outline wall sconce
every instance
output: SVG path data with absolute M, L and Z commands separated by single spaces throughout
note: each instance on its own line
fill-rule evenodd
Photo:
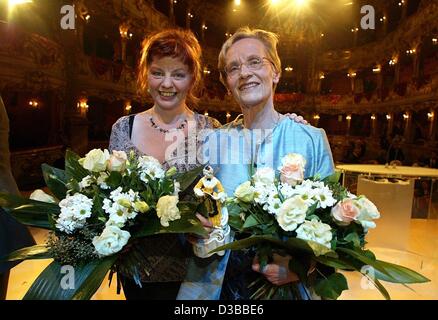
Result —
M 427 115 L 428 119 L 431 120 L 434 118 L 434 112 L 432 111 L 430 112 L 428 112 Z
M 386 21 L 386 16 L 384 16 L 381 18 L 380 19 L 381 22 Z
M 193 18 L 194 17 L 192 13 L 188 12 L 190 13 L 187 14 L 189 18 Z
M 132 108 L 131 102 L 129 101 L 128 100 L 125 104 L 125 108 L 124 109 L 126 114 L 129 114 L 131 112 Z
M 206 67 L 204 67 L 203 72 L 203 73 L 207 75 L 211 73 L 211 71 Z
M 390 120 L 391 119 L 391 115 L 387 114 L 386 117 L 387 120 Z
M 356 75 L 356 72 L 351 72 L 347 73 L 347 76 L 352 78 L 356 77 L 357 73 Z
M 208 111 L 205 111 L 204 114 L 205 116 L 209 116 L 209 115 Z
M 359 31 L 359 28 L 355 27 L 357 28 L 352 28 L 351 31 L 353 33 L 355 33 Z
M 325 79 L 325 74 L 321 72 L 319 76 L 319 79 L 322 79 L 320 80 Z
M 78 109 L 80 110 L 80 114 L 83 115 L 85 115 L 87 113 L 89 106 L 87 103 L 88 99 L 86 98 L 81 98 L 77 104 Z
M 320 116 L 317 114 L 313 116 L 313 119 L 318 120 L 320 119 Z
M 289 66 L 287 66 L 287 68 L 286 66 L 284 70 L 287 72 L 292 72 L 293 70 L 293 68 Z
M 31 99 L 29 102 L 29 106 L 34 107 L 32 108 L 37 108 L 39 105 L 38 101 L 35 99 Z
M 120 24 L 119 30 L 120 36 L 124 39 L 131 39 L 133 37 L 133 33 L 131 32 L 129 32 L 129 26 L 126 24 L 122 24 L 121 26 Z
M 432 41 L 433 45 L 437 45 L 438 43 L 438 39 L 437 38 L 433 38 Z
M 208 28 L 205 24 L 203 26 L 202 24 L 202 29 L 205 30 L 209 29 Z
M 405 113 L 404 112 L 403 117 L 405 120 L 409 119 L 409 114 Z
M 380 73 L 381 71 L 381 67 L 379 66 L 375 66 L 377 67 L 374 67 L 372 71 L 374 72 L 372 73 Z
M 398 3 L 398 6 L 401 6 L 405 4 L 405 2 L 406 1 L 402 0 Z
M 351 120 L 352 116 L 351 118 L 351 115 L 347 115 L 346 118 L 346 120 Z
M 376 120 L 376 116 L 373 114 L 372 116 L 371 114 L 371 118 L 370 116 L 371 120 Z
M 410 49 L 405 52 L 409 55 L 415 54 L 416 53 L 416 49 L 414 48 L 415 49 Z

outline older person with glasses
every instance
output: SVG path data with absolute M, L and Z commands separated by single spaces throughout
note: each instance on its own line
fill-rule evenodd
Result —
M 296 122 L 276 111 L 274 104 L 274 93 L 281 76 L 281 64 L 277 51 L 278 37 L 274 34 L 267 31 L 245 27 L 240 29 L 223 44 L 218 61 L 221 80 L 240 106 L 244 118 L 230 123 L 226 130 L 218 130 L 207 137 L 204 144 L 206 159 L 216 170 L 216 176 L 222 183 L 228 195 L 232 195 L 237 186 L 249 179 L 248 162 L 258 168 L 267 167 L 278 168 L 282 157 L 289 153 L 298 153 L 304 156 L 307 161 L 305 169 L 306 178 L 318 174 L 323 178 L 330 175 L 335 171 L 329 144 L 324 130 Z M 274 260 L 261 270 L 257 258 L 251 253 L 239 251 L 228 252 L 222 257 L 214 256 L 208 261 L 192 261 L 189 267 L 187 277 L 179 292 L 178 299 L 249 299 L 253 293 L 249 286 L 260 272 L 272 283 L 278 285 L 298 281 L 297 275 L 289 270 L 288 263 L 292 257 L 274 256 Z M 314 298 L 311 292 L 300 283 L 300 289 L 303 297 Z M 232 148 L 249 142 L 250 148 Z M 231 143 L 222 143 L 228 139 L 227 132 L 235 141 Z M 226 160 L 234 157 L 241 160 L 238 163 Z M 214 160 L 211 155 L 217 155 Z M 206 223 L 206 227 L 212 227 Z

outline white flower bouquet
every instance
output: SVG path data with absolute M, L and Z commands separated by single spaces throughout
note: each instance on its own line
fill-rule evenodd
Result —
M 299 154 L 288 154 L 282 160 L 277 172 L 268 167 L 255 170 L 251 168 L 252 178 L 237 187 L 233 197 L 228 199 L 229 223 L 236 232 L 238 240 L 215 250 L 231 249 L 235 250 L 250 249 L 254 251 L 260 263 L 260 269 L 270 262 L 274 254 L 291 255 L 289 269 L 297 274 L 302 284 L 324 299 L 337 299 L 343 290 L 348 289 L 347 279 L 336 270 L 358 271 L 368 277 L 365 266 L 374 268 L 374 278 L 369 279 L 386 298 L 391 298 L 380 281 L 384 281 L 404 284 L 430 281 L 414 271 L 401 266 L 378 260 L 371 251 L 365 249 L 365 237 L 368 229 L 377 227 L 374 221 L 381 215 L 375 205 L 364 196 L 356 197 L 339 184 L 339 173 L 321 180 L 317 177 L 304 180 L 304 171 L 306 160 Z M 310 298 L 302 296 L 295 283 L 279 286 L 273 285 L 261 275 L 252 285 L 255 289 L 252 298 L 258 299 L 262 298 L 283 297 L 301 299 Z
M 146 156 L 136 157 L 132 152 L 129 156 L 124 152 L 93 149 L 82 158 L 70 151 L 66 152 L 65 171 L 45 165 L 42 166 L 44 179 L 52 195 L 47 194 L 41 190 L 37 190 L 27 199 L 0 192 L 0 206 L 24 224 L 51 230 L 47 244 L 37 245 L 19 250 L 2 259 L 11 261 L 18 260 L 54 258 L 53 262 L 40 274 L 24 297 L 26 299 L 90 299 L 99 287 L 108 271 L 112 274 L 121 268 L 133 273 L 137 272 L 138 264 L 131 256 L 125 259 L 124 255 L 129 254 L 130 244 L 142 237 L 166 233 L 189 233 L 205 236 L 206 232 L 195 215 L 197 203 L 179 200 L 179 193 L 185 190 L 202 171 L 201 167 L 185 173 L 177 173 L 175 167 L 165 171 L 156 158 Z M 61 286 L 63 274 L 62 267 L 66 265 L 74 266 L 75 278 L 75 287 L 66 289 Z

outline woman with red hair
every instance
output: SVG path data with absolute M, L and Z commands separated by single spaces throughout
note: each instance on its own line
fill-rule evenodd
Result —
M 196 135 L 189 135 L 189 128 L 196 128 L 196 132 L 208 128 L 220 126 L 218 120 L 196 113 L 189 108 L 198 102 L 196 95 L 201 81 L 201 47 L 192 32 L 185 30 L 170 29 L 152 35 L 143 42 L 142 51 L 139 67 L 138 86 L 141 94 L 148 93 L 153 100 L 153 106 L 144 112 L 122 117 L 113 125 L 108 149 L 128 152 L 134 151 L 137 156 L 145 155 L 152 156 L 159 160 L 166 169 L 174 165 L 169 163 L 170 157 L 174 160 L 176 152 L 181 157 L 181 150 L 177 150 L 178 146 L 187 146 L 189 137 L 196 143 Z M 180 235 L 168 234 L 144 238 L 130 248 L 126 258 L 136 260 L 136 269 L 119 269 L 126 299 L 175 299 L 186 272 L 186 259 L 189 254 L 189 249 Z M 188 156 L 187 148 L 183 148 L 182 157 L 176 166 L 179 171 L 186 171 L 200 164 L 195 161 L 186 161 Z

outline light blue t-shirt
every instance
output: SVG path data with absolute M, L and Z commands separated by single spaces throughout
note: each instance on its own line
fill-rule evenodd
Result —
M 286 117 L 272 129 L 265 130 L 255 129 L 246 129 L 240 124 L 232 123 L 214 131 L 206 137 L 202 152 L 202 157 L 204 161 L 209 163 L 215 170 L 215 175 L 221 182 L 228 196 L 232 196 L 237 186 L 251 178 L 250 166 L 253 161 L 257 168 L 270 167 L 276 170 L 281 164 L 281 158 L 290 153 L 299 153 L 306 159 L 305 174 L 306 178 L 319 174 L 323 178 L 334 173 L 334 164 L 329 144 L 324 130 L 308 125 L 297 123 Z M 189 300 L 193 299 L 200 300 L 215 300 L 219 299 L 223 280 L 229 256 L 229 251 L 222 257 L 214 256 L 208 259 L 201 259 L 195 258 L 190 261 L 186 278 L 181 287 L 177 299 Z

